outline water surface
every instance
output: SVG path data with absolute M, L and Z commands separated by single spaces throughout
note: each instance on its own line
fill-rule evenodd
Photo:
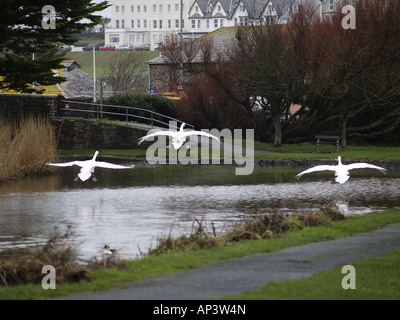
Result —
M 195 218 L 221 227 L 228 222 L 236 221 L 245 215 L 266 213 L 278 210 L 290 213 L 302 210 L 315 209 L 327 201 L 345 204 L 351 214 L 365 214 L 400 205 L 400 172 L 391 171 L 386 175 L 374 170 L 353 171 L 352 175 L 355 179 L 343 185 L 332 185 L 333 174 L 329 172 L 309 174 L 298 180 L 294 176 L 304 168 L 255 167 L 253 174 L 246 176 L 235 176 L 235 166 L 211 165 L 176 165 L 154 166 L 138 165 L 130 170 L 113 170 L 97 168 L 95 174 L 97 181 L 73 181 L 79 171 L 78 167 L 60 168 L 56 174 L 44 177 L 34 177 L 21 181 L 0 184 L 0 256 L 13 248 L 20 248 L 45 242 L 56 227 L 63 231 L 70 225 L 81 258 L 86 259 L 101 255 L 101 250 L 105 243 L 119 250 L 121 258 L 133 258 L 156 244 L 157 237 L 168 234 L 172 228 L 174 235 L 189 231 Z

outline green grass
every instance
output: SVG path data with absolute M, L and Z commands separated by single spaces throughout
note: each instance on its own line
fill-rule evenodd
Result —
M 137 158 L 142 158 L 146 156 L 146 149 L 98 149 L 100 158 L 103 155 L 118 157 Z M 74 149 L 72 150 L 58 150 L 58 155 L 71 156 L 83 156 L 92 157 L 94 154 L 96 150 L 94 149 L 80 149 L 78 150 Z
M 64 60 L 76 60 L 79 65 L 80 65 L 82 70 L 90 75 L 93 75 L 93 52 L 83 51 L 76 52 L 68 52 L 65 56 Z M 106 74 L 106 67 L 112 59 L 120 55 L 125 55 L 129 52 L 125 51 L 114 51 L 116 52 L 108 51 L 96 51 L 96 57 L 95 55 L 96 63 L 96 75 L 99 76 Z M 147 61 L 159 56 L 159 52 L 153 51 L 144 52 L 148 57 Z M 147 66 L 145 64 L 144 68 L 147 70 Z M 140 51 L 139 54 L 143 54 Z
M 339 148 L 339 153 L 336 153 L 336 146 L 330 145 L 320 145 L 320 152 L 316 154 L 316 146 L 310 143 L 292 144 L 285 144 L 281 147 L 277 148 L 270 143 L 266 143 L 255 141 L 254 145 L 254 149 L 272 152 L 275 152 L 271 154 L 265 153 L 255 155 L 255 159 L 279 159 L 283 160 L 296 159 L 335 159 L 338 155 L 342 156 L 344 163 L 347 160 L 366 160 L 389 161 L 400 161 L 400 147 L 359 146 L 347 146 L 347 148 Z
M 175 252 L 147 257 L 137 260 L 125 261 L 130 271 L 121 271 L 110 269 L 94 271 L 92 281 L 85 281 L 75 284 L 58 284 L 56 290 L 43 290 L 40 284 L 9 287 L 0 287 L 0 299 L 40 299 L 94 290 L 104 290 L 111 287 L 121 287 L 128 281 L 136 281 L 165 273 L 186 271 L 209 262 L 240 257 L 252 254 L 275 251 L 290 247 L 312 242 L 327 240 L 348 236 L 358 233 L 372 231 L 388 224 L 400 222 L 400 209 L 391 209 L 378 213 L 351 217 L 347 220 L 337 222 L 329 227 L 313 227 L 291 232 L 280 238 L 267 240 L 251 240 L 219 247 L 215 249 L 185 252 Z M 387 269 L 398 268 L 398 260 L 390 258 L 387 262 Z M 380 275 L 378 271 L 376 277 L 385 277 L 386 272 Z M 315 298 L 320 297 L 315 294 Z
M 228 297 L 224 297 L 221 299 L 244 300 L 279 300 L 283 299 L 288 300 L 375 300 L 379 299 L 386 300 L 400 300 L 400 270 L 398 266 L 400 265 L 400 251 L 396 251 L 385 255 L 364 260 L 360 260 L 352 264 L 356 271 L 355 283 L 356 285 L 355 289 L 343 289 L 341 284 L 343 278 L 347 275 L 342 273 L 342 267 L 338 267 L 331 270 L 319 273 L 313 276 L 291 280 L 275 281 L 254 291 Z

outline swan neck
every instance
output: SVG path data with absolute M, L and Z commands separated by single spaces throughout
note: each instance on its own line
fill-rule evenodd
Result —
M 96 151 L 92 159 L 94 161 L 95 161 L 99 153 L 100 152 Z

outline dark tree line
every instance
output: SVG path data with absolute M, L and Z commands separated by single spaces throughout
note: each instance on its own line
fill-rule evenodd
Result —
M 166 54 L 166 61 L 176 66 L 183 66 L 185 74 L 185 89 L 189 99 L 180 103 L 177 111 L 188 117 L 187 121 L 205 127 L 217 126 L 232 127 L 254 127 L 259 138 L 271 141 L 277 146 L 286 141 L 307 141 L 316 134 L 335 134 L 341 136 L 342 147 L 346 147 L 348 139 L 378 143 L 399 143 L 400 129 L 400 2 L 395 0 L 357 1 L 356 6 L 356 29 L 346 29 L 342 27 L 342 20 L 345 16 L 339 7 L 331 22 L 322 21 L 313 14 L 314 8 L 306 5 L 300 6 L 287 25 L 263 25 L 239 27 L 236 33 L 236 39 L 223 54 L 216 50 L 217 46 L 211 39 L 196 41 L 181 52 L 177 49 Z M 300 106 L 294 113 L 291 108 L 294 103 Z

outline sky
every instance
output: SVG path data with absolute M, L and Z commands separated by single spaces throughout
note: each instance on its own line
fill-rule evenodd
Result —
M 94 13 L 97 15 L 100 15 L 106 17 L 111 18 L 111 7 L 106 8 L 108 9 L 98 12 Z M 94 0 L 91 2 L 98 3 L 99 3 L 103 1 L 104 0 Z

